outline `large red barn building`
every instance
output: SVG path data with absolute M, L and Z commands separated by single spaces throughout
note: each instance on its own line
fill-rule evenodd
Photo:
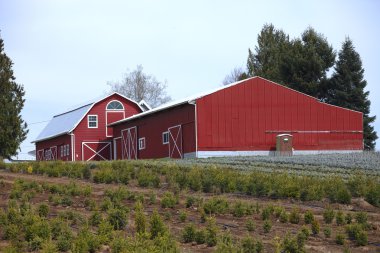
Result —
M 114 128 L 115 141 L 114 146 L 116 159 L 140 159 L 168 157 L 172 158 L 229 156 L 244 155 L 268 155 L 276 150 L 276 138 L 287 133 L 292 140 L 293 154 L 302 154 L 362 151 L 363 147 L 363 113 L 323 103 L 315 98 L 259 77 L 253 77 L 218 89 L 211 92 L 165 105 L 110 124 Z
M 355 152 L 363 150 L 363 114 L 359 112 L 323 103 L 315 98 L 259 77 L 255 77 L 221 87 L 213 91 L 186 99 L 166 104 L 156 108 L 144 111 L 137 103 L 118 94 L 113 94 L 98 101 L 54 117 L 36 140 L 37 160 L 57 159 L 64 160 L 85 160 L 131 159 L 205 157 L 249 155 L 269 155 L 279 149 L 278 140 L 288 141 L 293 154 L 331 153 L 340 152 Z M 91 115 L 97 115 L 98 129 L 90 127 Z M 122 106 L 116 106 L 113 111 L 107 109 L 112 101 L 118 101 Z
M 36 157 L 38 161 L 45 160 L 83 161 L 92 160 L 109 160 L 113 159 L 113 128 L 106 125 L 142 112 L 145 106 L 143 100 L 140 104 L 117 93 L 113 93 L 97 100 L 63 113 L 54 116 L 53 118 L 42 131 L 34 142 L 36 146 Z

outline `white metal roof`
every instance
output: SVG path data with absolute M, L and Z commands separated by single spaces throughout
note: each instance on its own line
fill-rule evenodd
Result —
M 257 77 L 253 77 L 246 79 L 220 87 L 214 89 L 210 91 L 201 93 L 182 99 L 166 103 L 160 106 L 145 112 L 140 113 L 124 119 L 114 122 L 108 125 L 111 126 L 116 125 L 125 122 L 130 121 L 134 119 L 139 118 L 164 110 L 183 104 L 190 103 L 194 102 L 195 100 L 213 93 L 217 92 L 217 91 L 225 89 L 243 82 L 252 79 L 256 78 Z
M 48 139 L 71 132 L 81 120 L 87 113 L 91 107 L 92 107 L 93 103 L 86 105 L 68 112 L 54 116 L 52 119 L 33 142 L 41 141 Z
M 124 96 L 116 92 L 112 93 L 92 101 L 86 104 L 76 108 L 68 111 L 64 113 L 53 116 L 53 118 L 46 126 L 38 136 L 32 143 L 49 139 L 65 134 L 72 132 L 94 105 L 99 102 L 112 95 L 116 94 L 134 103 L 143 111 L 144 111 L 140 104 L 135 101 Z
M 329 105 L 331 105 L 326 103 L 320 101 L 316 98 L 288 87 L 274 82 L 264 78 L 258 76 L 254 76 L 243 80 L 232 83 L 228 85 L 222 86 L 209 91 L 198 94 L 197 95 L 178 100 L 170 102 L 169 102 L 151 110 L 143 112 L 121 120 L 109 124 L 109 126 L 111 126 L 130 121 L 139 118 L 158 112 L 164 110 L 183 104 L 189 103 L 193 103 L 198 99 L 203 97 L 221 90 L 226 89 L 232 86 L 239 84 L 248 80 L 259 78 L 269 82 L 276 85 L 281 86 L 285 88 L 301 94 L 307 96 L 320 102 L 321 103 Z M 356 112 L 359 112 L 357 111 L 337 106 L 334 106 L 344 109 Z

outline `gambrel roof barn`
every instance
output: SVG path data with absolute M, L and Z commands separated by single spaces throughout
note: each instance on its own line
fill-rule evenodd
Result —
M 35 141 L 36 145 L 37 160 L 63 160 L 67 161 L 88 160 L 109 160 L 113 158 L 112 150 L 113 138 L 113 128 L 106 125 L 144 111 L 140 104 L 117 93 L 113 93 L 69 111 L 54 116 L 51 120 L 38 136 Z

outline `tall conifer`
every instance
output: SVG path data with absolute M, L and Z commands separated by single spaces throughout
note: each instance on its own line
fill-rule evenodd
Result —
M 359 54 L 355 50 L 355 48 L 350 38 L 346 38 L 342 45 L 342 48 L 339 53 L 339 58 L 334 69 L 336 69 L 328 83 L 326 98 L 326 102 L 339 106 L 359 111 L 363 113 L 363 128 L 364 148 L 367 150 L 373 150 L 377 139 L 377 134 L 374 128 L 371 124 L 375 121 L 376 116 L 370 116 L 370 108 L 369 91 L 365 91 L 367 83 L 364 77 L 364 70 L 362 66 L 362 62 Z
M 22 141 L 25 140 L 27 132 L 27 125 L 23 120 L 20 114 L 25 102 L 24 97 L 25 93 L 22 85 L 16 83 L 12 68 L 13 63 L 4 51 L 4 42 L 0 36 L 0 158 L 10 158 L 18 153 L 19 146 Z

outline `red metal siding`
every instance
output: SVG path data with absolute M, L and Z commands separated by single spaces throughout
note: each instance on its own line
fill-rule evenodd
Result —
M 53 160 L 58 160 L 71 161 L 71 136 L 69 135 L 62 135 L 55 138 L 39 142 L 36 143 L 36 153 L 37 153 L 41 150 L 45 151 L 44 152 L 44 154 L 46 150 L 56 146 L 57 148 L 57 157 Z M 61 156 L 61 148 L 65 145 L 69 145 L 69 154 L 67 155 Z M 44 160 L 46 159 L 39 159 L 39 157 L 37 154 L 36 158 L 37 161 Z
M 187 154 L 195 152 L 195 112 L 194 105 L 187 104 L 149 115 L 142 118 L 138 118 L 134 120 L 119 124 L 114 126 L 114 133 L 115 137 L 121 136 L 121 131 L 133 127 L 137 127 L 137 139 L 145 137 L 146 148 L 142 150 L 138 150 L 137 158 L 141 159 L 158 158 L 169 157 L 169 144 L 163 144 L 162 139 L 162 133 L 168 131 L 168 128 L 175 126 L 181 126 L 182 142 L 182 150 L 183 154 Z M 117 149 L 121 149 L 121 144 L 118 142 Z
M 106 134 L 107 130 L 106 121 L 106 107 L 109 102 L 113 100 L 117 100 L 123 104 L 125 112 L 125 117 L 129 117 L 136 114 L 141 112 L 141 109 L 134 103 L 116 94 L 114 94 L 106 98 L 101 101 L 97 102 L 86 115 L 78 125 L 73 132 L 75 136 L 75 160 L 88 160 L 83 158 L 88 158 L 93 156 L 89 154 L 93 151 L 84 148 L 82 143 L 89 142 L 109 142 L 112 144 L 113 137 L 107 137 Z M 98 128 L 88 128 L 87 115 L 98 115 Z M 94 150 L 98 152 L 104 145 L 95 145 L 98 149 Z M 109 122 L 115 119 L 112 115 L 110 120 L 109 118 L 108 121 Z M 111 152 L 113 157 L 113 144 L 111 146 Z M 82 155 L 82 149 L 86 151 Z M 98 159 L 100 156 L 94 156 Z M 101 153 L 103 154 L 104 149 Z M 110 116 L 110 113 L 107 114 Z
M 275 150 L 276 135 L 283 133 L 293 133 L 293 145 L 295 150 L 362 150 L 362 113 L 322 103 L 311 97 L 266 80 L 261 78 L 254 78 L 237 85 L 212 93 L 197 100 L 197 118 L 198 150 L 204 151 L 271 150 Z

